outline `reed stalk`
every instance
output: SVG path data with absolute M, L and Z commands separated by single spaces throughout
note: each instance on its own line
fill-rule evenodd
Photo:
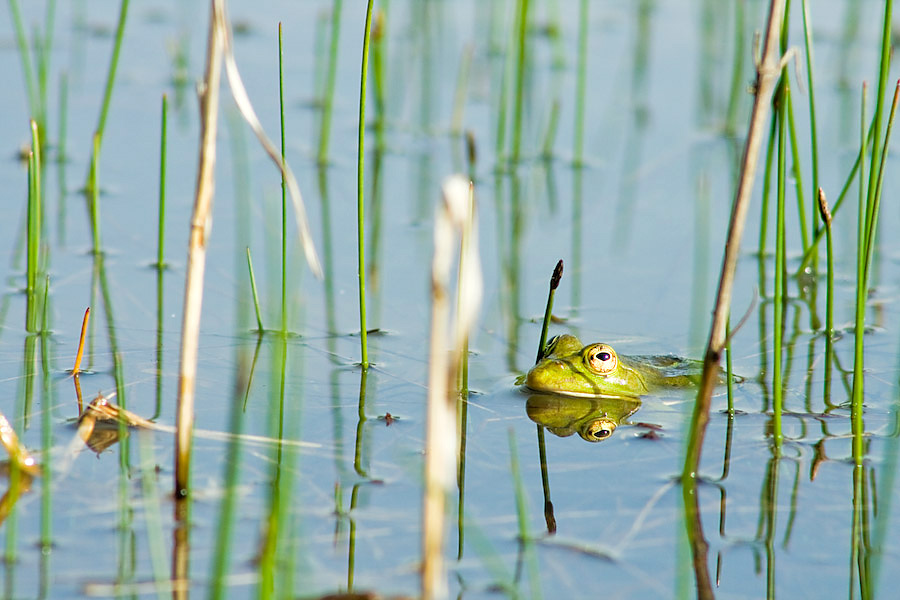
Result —
M 552 309 L 554 300 L 555 292 L 559 285 L 563 272 L 563 261 L 561 258 L 555 267 L 551 277 L 549 291 L 543 319 L 540 340 L 535 363 L 539 362 L 543 358 L 549 326 L 552 316 Z
M 29 153 L 28 172 L 28 183 L 26 265 L 26 293 L 27 297 L 26 312 L 26 331 L 33 333 L 38 330 L 37 317 L 37 278 L 40 267 L 40 243 L 42 227 L 41 164 L 40 139 L 36 122 L 31 120 L 32 148 Z
M 281 175 L 281 285 L 281 334 L 286 336 L 287 330 L 287 219 L 287 189 L 284 166 L 286 163 L 284 103 L 283 64 L 283 48 L 282 23 L 278 22 L 278 68 L 279 90 L 279 104 L 281 155 L 282 164 Z
M 690 438 L 688 444 L 682 477 L 694 477 L 698 471 L 704 435 L 709 418 L 711 395 L 717 379 L 718 364 L 726 337 L 726 326 L 740 246 L 755 173 L 756 164 L 770 107 L 769 100 L 780 72 L 781 60 L 778 48 L 778 32 L 782 18 L 782 3 L 778 0 L 771 0 L 766 31 L 763 46 L 763 53 L 757 68 L 753 109 L 744 148 L 739 181 L 732 209 L 710 334 L 704 359 L 704 370 L 692 417 Z
M 7 452 L 9 456 L 11 464 L 15 466 L 17 472 L 33 476 L 38 475 L 40 471 L 39 465 L 19 439 L 14 429 L 3 413 L 0 411 L 0 442 Z
M 583 143 L 587 63 L 588 17 L 589 4 L 587 0 L 580 0 L 579 5 L 578 59 L 576 84 L 574 136 L 573 143 L 574 147 L 573 162 L 575 166 L 581 166 L 583 162 Z
M 834 290 L 833 255 L 832 234 L 831 230 L 832 226 L 832 217 L 824 191 L 820 187 L 817 194 L 819 214 L 822 221 L 826 239 L 826 322 L 825 333 L 828 338 L 832 337 L 834 333 L 833 299 Z
M 80 373 L 85 341 L 91 308 L 87 307 L 84 314 L 76 355 L 72 371 L 72 375 L 77 377 Z
M 169 597 L 166 593 L 166 584 L 169 578 L 165 556 L 165 543 L 163 539 L 164 528 L 162 524 L 159 495 L 156 480 L 155 458 L 153 448 L 154 439 L 149 430 L 139 429 L 138 440 L 140 463 L 142 502 L 144 509 L 151 566 L 159 600 Z
M 814 74 L 814 61 L 809 9 L 809 0 L 802 0 L 803 25 L 804 33 L 804 41 L 806 60 L 807 88 L 810 122 L 810 142 L 812 187 L 814 191 L 813 202 L 813 215 L 820 206 L 820 201 L 818 147 L 818 140 L 815 95 Z M 814 238 L 819 231 L 815 218 L 811 218 L 811 234 Z M 817 257 L 818 253 L 812 256 Z
M 12 22 L 19 54 L 22 65 L 23 76 L 29 105 L 29 109 L 35 113 L 39 113 L 38 106 L 39 98 L 34 70 L 31 61 L 31 55 L 28 48 L 28 43 L 17 0 L 9 0 L 9 4 Z
M 516 441 L 514 432 L 511 427 L 508 431 L 508 436 L 510 455 L 510 468 L 513 481 L 518 529 L 519 542 L 522 546 L 525 556 L 531 594 L 530 598 L 537 599 L 542 598 L 538 564 L 528 526 L 528 514 L 525 491 L 520 472 Z
M 475 218 L 469 214 L 469 184 L 460 175 L 447 179 L 442 187 L 442 202 L 436 213 L 432 270 L 432 312 L 430 341 L 428 403 L 426 427 L 422 533 L 423 555 L 421 596 L 426 600 L 446 597 L 447 587 L 443 556 L 444 526 L 446 496 L 454 481 L 457 472 L 456 457 L 458 430 L 456 403 L 450 387 L 455 381 L 460 356 L 480 303 L 482 287 Z M 448 286 L 457 239 L 463 237 L 468 239 L 460 245 L 467 253 L 459 262 L 466 267 L 459 275 L 459 305 L 452 333 L 447 331 L 450 314 Z M 454 349 L 451 353 L 447 351 L 451 335 Z
M 120 52 L 122 43 L 129 5 L 129 0 L 122 0 L 120 4 L 120 8 L 112 52 L 109 63 L 100 112 L 97 125 L 95 129 L 95 134 L 99 140 L 94 147 L 95 155 L 99 150 L 99 144 L 102 140 L 112 95 Z
M 785 77 L 782 82 L 778 121 L 778 155 L 777 170 L 776 233 L 775 266 L 773 297 L 773 372 L 772 376 L 773 396 L 773 437 L 776 449 L 780 449 L 783 440 L 782 421 L 784 383 L 782 377 L 784 314 L 786 287 L 785 250 L 786 246 L 785 231 L 785 202 L 786 172 L 786 141 L 788 125 L 785 118 L 789 114 L 790 98 L 790 84 Z M 801 231 L 805 234 L 805 225 Z
M 164 252 L 165 232 L 165 211 L 166 189 L 166 164 L 167 142 L 167 118 L 168 106 L 167 95 L 163 93 L 161 104 L 161 120 L 160 153 L 159 192 L 158 223 L 158 237 L 157 268 L 161 269 L 165 268 Z
M 875 237 L 877 232 L 881 196 L 885 165 L 892 128 L 900 95 L 900 81 L 898 81 L 893 98 L 882 148 L 873 148 L 867 191 L 864 185 L 864 160 L 860 167 L 857 254 L 857 274 L 854 361 L 851 413 L 852 417 L 854 438 L 854 457 L 859 467 L 862 463 L 864 378 L 863 378 L 865 314 L 871 264 L 874 253 Z M 862 91 L 861 156 L 866 155 L 865 113 L 866 85 Z
M 257 324 L 257 331 L 260 333 L 264 332 L 263 322 L 262 322 L 260 305 L 258 293 L 251 255 L 249 247 L 247 247 L 246 250 L 247 261 L 249 274 L 254 307 Z
M 357 195 L 358 282 L 361 356 L 361 366 L 363 370 L 367 370 L 369 366 L 367 343 L 366 303 L 366 291 L 364 221 L 364 153 L 366 90 L 373 4 L 373 0 L 368 0 L 365 23 L 361 67 L 358 131 Z
M 786 108 L 787 123 L 789 128 L 789 136 L 792 161 L 792 169 L 796 190 L 798 222 L 800 232 L 802 249 L 805 252 L 809 245 L 809 235 L 807 231 L 806 203 L 798 144 L 797 140 L 792 97 L 789 93 L 785 93 L 782 98 Z M 789 83 L 786 78 L 783 87 L 785 91 L 789 88 Z
M 332 7 L 332 14 L 331 29 L 329 39 L 330 48 L 329 53 L 329 63 L 325 93 L 322 103 L 322 117 L 320 131 L 318 153 L 318 161 L 321 166 L 327 162 L 330 137 L 330 133 L 337 65 L 342 0 L 334 0 Z
M 857 244 L 855 329 L 853 384 L 851 400 L 851 425 L 853 436 L 853 460 L 861 460 L 862 452 L 862 403 L 864 390 L 863 369 L 863 339 L 867 285 L 865 264 L 866 256 L 865 240 L 866 232 L 866 197 L 865 174 L 866 138 L 865 133 L 867 86 L 864 81 L 862 88 L 860 108 L 861 116 L 860 154 L 863 158 L 860 163 L 859 178 Z M 857 468 L 861 463 L 857 462 Z
M 194 205 L 191 221 L 184 300 L 176 421 L 175 468 L 175 498 L 187 498 L 189 488 L 191 448 L 194 413 L 194 384 L 196 379 L 200 323 L 207 242 L 209 237 L 215 180 L 214 174 L 220 86 L 224 43 L 221 22 L 224 0 L 211 0 L 205 73 L 200 94 L 201 136 Z
M 93 136 L 93 149 L 89 172 L 89 179 L 88 190 L 90 194 L 90 217 L 93 247 L 93 252 L 95 256 L 99 256 L 101 252 L 100 219 L 99 214 L 99 163 L 100 135 L 96 132 Z
M 523 111 L 523 93 L 525 73 L 525 59 L 529 0 L 518 0 L 517 21 L 518 28 L 517 37 L 516 82 L 516 90 L 513 119 L 512 161 L 514 165 L 518 164 L 521 154 L 521 142 Z

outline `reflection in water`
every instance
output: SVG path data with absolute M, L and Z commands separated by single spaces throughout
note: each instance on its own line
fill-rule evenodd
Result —
M 600 442 L 610 437 L 617 427 L 641 407 L 640 399 L 615 397 L 585 398 L 543 394 L 530 395 L 526 403 L 526 411 L 529 418 L 559 437 L 567 437 L 576 433 L 587 442 Z

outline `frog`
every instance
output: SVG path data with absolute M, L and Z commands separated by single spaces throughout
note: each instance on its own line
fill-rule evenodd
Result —
M 624 397 L 637 398 L 662 389 L 694 386 L 698 384 L 702 373 L 702 362 L 670 355 L 620 355 L 607 343 L 596 343 L 585 345 L 574 335 L 562 334 L 552 338 L 546 345 L 540 361 L 520 380 L 529 390 L 586 398 L 609 397 Z
M 567 437 L 576 432 L 583 440 L 593 443 L 600 442 L 610 438 L 619 426 L 628 424 L 627 419 L 641 407 L 641 399 L 621 397 L 585 398 L 568 398 L 555 394 L 544 394 L 536 393 L 529 395 L 526 404 L 526 413 L 532 421 L 544 427 L 556 436 Z

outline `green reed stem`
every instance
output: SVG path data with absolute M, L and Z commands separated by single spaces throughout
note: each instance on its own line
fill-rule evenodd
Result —
M 872 222 L 875 218 L 873 208 L 877 187 L 876 182 L 881 170 L 875 168 L 880 162 L 880 154 L 882 150 L 880 143 L 880 138 L 883 108 L 892 48 L 891 22 L 892 14 L 892 0 L 886 0 L 883 22 L 883 29 L 879 77 L 877 91 L 875 110 L 873 121 L 874 132 L 871 148 L 871 159 L 866 207 L 865 231 L 873 231 Z
M 284 166 L 286 163 L 284 100 L 283 71 L 283 48 L 282 23 L 278 22 L 278 49 L 279 107 L 281 144 L 280 148 L 282 164 L 281 175 L 281 190 L 282 194 L 281 213 L 281 329 L 283 336 L 287 331 L 287 238 L 287 190 Z
M 506 136 L 508 101 L 510 72 L 512 68 L 512 51 L 513 37 L 509 36 L 500 75 L 500 87 L 498 113 L 496 121 L 497 125 L 495 145 L 495 161 L 496 159 L 495 171 L 501 171 L 504 167 L 504 155 Z
M 163 530 L 159 497 L 156 481 L 157 473 L 155 467 L 156 463 L 153 448 L 153 436 L 147 429 L 140 429 L 138 439 L 139 452 L 141 467 L 141 488 L 143 496 L 143 503 L 153 576 L 156 583 L 157 597 L 161 600 L 170 596 L 165 593 L 169 575 L 165 549 L 166 545 L 163 539 Z
M 39 268 L 39 258 L 41 230 L 41 189 L 40 185 L 41 177 L 40 142 L 36 123 L 33 119 L 31 123 L 32 137 L 32 149 L 29 154 L 28 169 L 28 183 L 26 265 L 26 330 L 30 333 L 37 331 L 36 293 L 37 275 Z
M 317 161 L 321 164 L 327 163 L 329 146 L 334 93 L 336 77 L 337 61 L 339 41 L 342 0 L 334 0 L 332 7 L 332 16 L 330 38 L 329 63 L 325 93 L 322 103 L 322 118 L 320 132 L 318 154 Z
M 255 313 L 259 332 L 263 332 L 264 329 L 262 321 L 257 287 L 252 262 L 250 250 L 248 246 L 246 249 L 247 261 L 249 273 Z
M 746 52 L 745 37 L 745 0 L 738 0 L 734 5 L 734 38 L 733 45 L 734 51 L 731 70 L 732 76 L 729 92 L 729 96 L 726 114 L 726 131 L 732 134 L 736 131 L 737 114 L 741 99 L 744 95 L 744 91 L 746 75 L 743 71 L 744 56 Z
M 531 593 L 530 598 L 542 598 L 537 558 L 534 552 L 533 543 L 530 536 L 528 525 L 528 511 L 525 492 L 521 476 L 514 432 L 511 427 L 508 432 L 510 455 L 510 469 L 513 480 L 518 526 L 519 543 L 523 545 L 525 555 Z
M 17 0 L 9 0 L 10 11 L 16 38 L 20 58 L 22 65 L 23 75 L 30 110 L 35 113 L 39 112 L 37 104 L 38 100 L 37 86 L 31 61 L 31 55 L 28 48 L 28 43 Z
M 812 33 L 810 24 L 809 5 L 808 0 L 802 0 L 802 6 L 807 80 L 807 91 L 809 106 L 810 124 L 811 168 L 812 176 L 813 204 L 812 209 L 814 215 L 819 203 L 818 195 L 819 186 L 818 141 L 815 96 L 814 73 L 814 62 L 812 40 Z M 816 235 L 819 230 L 816 220 L 812 217 L 811 230 L 812 237 Z
M 771 180 L 772 165 L 775 149 L 775 144 L 777 137 L 777 115 L 773 113 L 771 120 L 767 147 L 765 161 L 765 167 L 763 177 L 760 219 L 759 240 L 758 251 L 760 258 L 764 258 L 766 250 Z M 765 295 L 765 290 L 761 289 L 760 294 Z
M 731 341 L 732 333 L 730 323 L 730 314 L 725 326 L 728 333 L 725 349 L 725 361 L 727 401 L 727 412 L 729 416 L 733 418 L 735 414 L 734 403 L 734 392 L 733 359 Z
M 103 136 L 114 84 L 119 56 L 123 38 L 129 3 L 129 0 L 121 0 L 120 9 L 112 54 L 111 54 L 104 91 L 103 99 L 96 129 L 96 134 L 100 140 Z M 96 154 L 99 143 L 96 143 L 94 152 Z
M 465 45 L 463 49 L 456 81 L 450 130 L 451 134 L 457 136 L 462 134 L 462 126 L 469 74 L 473 51 L 473 45 Z M 384 119 L 380 116 L 383 109 L 379 109 L 379 123 Z M 376 90 L 380 90 L 382 86 L 376 84 Z M 375 68 L 375 74 L 379 73 L 379 69 Z M 378 60 L 374 64 L 378 66 Z M 376 99 L 380 95 L 376 93 Z
M 375 108 L 377 113 L 375 124 L 377 148 L 381 151 L 385 150 L 384 134 L 386 119 L 386 56 L 387 52 L 386 45 L 386 20 L 387 6 L 383 1 L 380 9 L 375 17 L 375 22 L 372 33 L 372 47 L 374 91 Z M 468 56 L 471 61 L 471 51 Z
M 100 133 L 94 133 L 93 138 L 93 149 L 89 172 L 89 181 L 88 190 L 90 194 L 90 206 L 91 226 L 93 242 L 93 252 L 95 256 L 100 254 L 101 250 L 99 208 L 99 187 L 98 180 L 100 140 Z
M 44 459 L 41 464 L 41 476 L 42 480 L 41 497 L 41 532 L 40 547 L 43 553 L 48 553 L 52 551 L 53 541 L 53 511 L 52 498 L 54 483 L 53 478 L 52 461 L 47 459 L 51 454 L 53 443 L 53 427 L 51 410 L 41 410 L 41 442 Z M 43 405 L 48 407 L 54 405 L 52 394 L 53 388 L 51 384 L 52 373 L 49 340 L 50 327 L 48 305 L 50 277 L 46 275 L 43 294 L 44 300 L 44 306 L 41 325 L 40 347 L 42 379 L 42 385 L 41 396 Z
M 883 182 L 885 171 L 885 166 L 890 138 L 900 93 L 900 80 L 898 80 L 889 115 L 884 143 L 880 155 L 876 187 L 874 195 L 870 194 L 871 199 L 871 208 L 867 207 L 871 214 L 866 231 L 866 279 L 868 279 L 874 248 L 875 235 L 878 229 L 878 221 Z M 872 169 L 876 168 L 873 162 Z
M 798 147 L 794 115 L 792 97 L 787 92 L 784 96 L 787 106 L 787 115 L 788 119 L 791 156 L 793 164 L 792 169 L 795 180 L 799 226 L 803 251 L 805 252 L 809 245 L 809 239 L 807 231 L 807 223 L 805 207 L 806 199 L 804 191 L 799 151 Z
M 550 160 L 553 156 L 553 148 L 557 134 L 560 110 L 560 103 L 558 99 L 554 99 L 551 108 L 550 116 L 547 128 L 545 132 L 544 140 L 542 150 L 542 156 L 544 160 Z
M 517 164 L 520 158 L 522 121 L 523 115 L 523 97 L 525 58 L 525 46 L 527 30 L 529 0 L 518 0 L 518 43 L 516 81 L 516 92 L 513 119 L 513 137 L 512 160 L 513 164 Z
M 826 298 L 826 324 L 825 333 L 829 342 L 834 333 L 833 300 L 834 285 L 832 231 L 831 233 L 832 216 L 823 190 L 819 187 L 817 196 L 819 213 L 822 220 L 826 238 L 826 265 L 827 269 Z
M 234 515 L 238 499 L 237 488 L 241 458 L 241 434 L 243 422 L 242 400 L 244 395 L 241 388 L 245 386 L 246 394 L 249 394 L 253 368 L 245 375 L 246 362 L 242 353 L 239 357 L 239 368 L 235 387 L 233 393 L 229 419 L 229 432 L 231 436 L 227 446 L 223 480 L 224 486 L 220 508 L 214 554 L 211 567 L 211 580 L 208 598 L 215 600 L 226 597 L 226 576 L 229 571 L 229 562 Z M 256 347 L 258 353 L 260 337 Z
M 167 117 L 168 103 L 166 94 L 162 94 L 161 107 L 160 161 L 159 188 L 158 229 L 158 242 L 157 267 L 162 270 L 165 266 L 164 253 L 165 231 L 165 211 L 166 189 L 166 164 L 167 142 Z
M 777 197 L 776 220 L 775 277 L 773 295 L 773 329 L 774 335 L 773 358 L 773 436 L 776 448 L 780 448 L 783 438 L 781 417 L 783 408 L 782 360 L 785 277 L 785 232 L 786 138 L 787 128 L 785 119 L 790 97 L 790 87 L 785 77 L 782 81 L 782 101 L 779 106 L 778 129 Z
M 364 231 L 364 150 L 366 89 L 371 31 L 371 23 L 373 4 L 373 0 L 368 0 L 365 24 L 360 81 L 360 88 L 358 138 L 357 202 L 358 264 L 359 298 L 361 357 L 361 365 L 364 371 L 369 367 L 367 347 L 366 298 Z
M 581 166 L 583 162 L 583 144 L 587 66 L 588 12 L 588 0 L 580 0 L 579 7 L 578 59 L 575 103 L 575 119 L 573 161 L 575 166 Z
M 857 155 L 856 159 L 834 204 L 831 210 L 832 218 L 836 215 L 842 204 L 854 181 L 856 181 L 861 159 L 861 155 Z M 797 274 L 801 273 L 812 259 L 818 244 L 824 236 L 824 232 L 819 230 L 812 241 L 811 245 L 804 254 L 799 266 L 797 270 Z M 867 139 L 872 143 L 874 131 L 874 120 L 869 126 Z
M 56 155 L 58 163 L 64 163 L 67 157 L 66 148 L 67 124 L 67 116 L 68 112 L 67 108 L 68 100 L 68 77 L 66 72 L 60 73 L 59 84 L 59 111 L 58 134 Z
M 851 423 L 853 435 L 853 456 L 855 460 L 862 460 L 862 405 L 864 386 L 863 373 L 863 341 L 866 294 L 865 245 L 866 207 L 865 178 L 865 158 L 860 161 L 859 176 L 857 244 L 857 268 L 855 320 L 854 371 L 851 404 Z M 865 81 L 862 86 L 860 152 L 861 157 L 866 156 L 865 111 L 867 95 L 867 86 Z
M 535 363 L 537 363 L 543 358 L 547 335 L 552 314 L 552 310 L 555 292 L 559 285 L 563 271 L 563 261 L 561 258 L 554 269 L 550 282 L 550 286 L 543 320 L 540 340 Z

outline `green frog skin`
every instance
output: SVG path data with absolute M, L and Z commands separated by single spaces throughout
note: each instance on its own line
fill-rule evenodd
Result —
M 609 344 L 597 343 L 584 346 L 574 335 L 565 334 L 554 337 L 547 345 L 543 357 L 525 376 L 524 384 L 531 390 L 580 397 L 639 397 L 663 388 L 695 386 L 702 371 L 702 362 L 668 355 L 647 355 L 633 356 L 619 355 Z
M 586 441 L 594 443 L 606 440 L 613 434 L 619 425 L 628 424 L 627 419 L 641 407 L 641 401 L 635 398 L 619 397 L 585 398 L 567 397 L 555 394 L 538 394 L 529 394 L 526 404 L 526 413 L 532 421 L 544 427 L 553 434 L 560 437 L 567 437 L 575 433 Z

